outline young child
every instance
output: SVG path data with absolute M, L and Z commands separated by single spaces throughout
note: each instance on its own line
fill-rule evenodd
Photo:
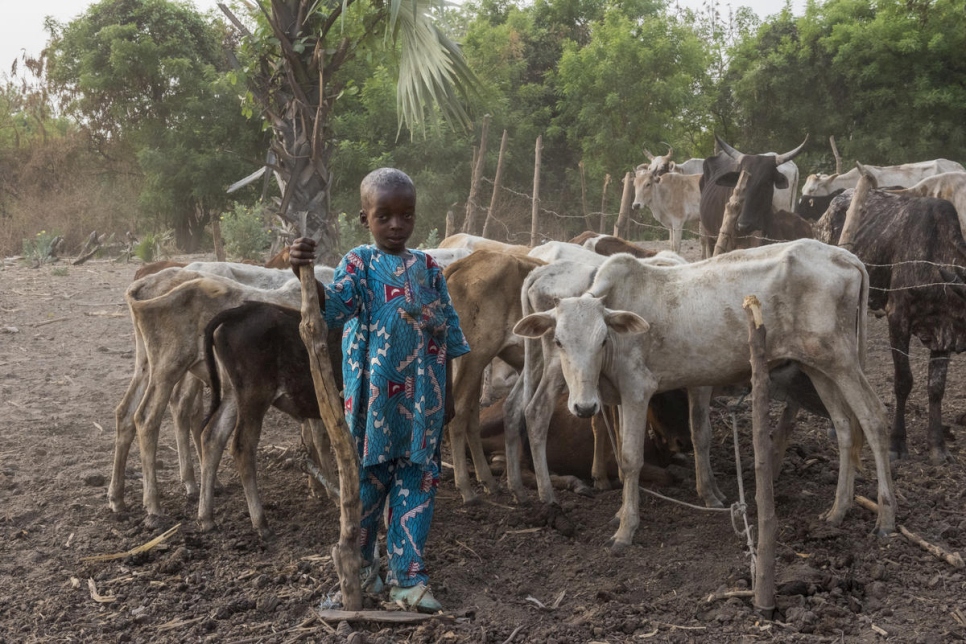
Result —
M 361 543 L 364 590 L 378 593 L 382 586 L 374 550 L 385 503 L 389 504 L 387 519 L 387 582 L 391 587 L 389 597 L 417 610 L 436 612 L 442 608 L 429 589 L 423 556 L 432 517 L 439 472 L 441 435 L 444 424 L 453 416 L 449 360 L 469 351 L 440 268 L 428 254 L 405 248 L 415 225 L 416 190 L 410 178 L 398 169 L 382 168 L 367 174 L 360 186 L 361 200 L 360 223 L 370 231 L 376 244 L 360 246 L 350 251 L 336 268 L 333 285 L 319 285 L 324 317 L 330 326 L 345 326 L 343 341 L 344 406 L 347 423 L 355 439 L 360 457 L 360 490 L 362 506 Z M 315 242 L 301 237 L 290 246 L 291 265 L 296 272 L 314 257 Z

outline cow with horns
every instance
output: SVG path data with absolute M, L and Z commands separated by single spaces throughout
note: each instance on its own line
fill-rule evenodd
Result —
M 773 202 L 775 190 L 789 188 L 788 178 L 779 170 L 779 166 L 791 160 L 801 152 L 808 138 L 791 151 L 779 155 L 763 154 L 745 154 L 737 150 L 716 135 L 714 135 L 721 152 L 705 159 L 701 184 L 700 215 L 702 231 L 702 257 L 711 257 L 714 241 L 721 227 L 725 206 L 743 170 L 749 175 L 744 201 L 736 225 L 736 232 L 740 235 L 747 235 L 753 231 L 767 229 L 773 213 Z M 739 238 L 737 246 L 743 247 Z

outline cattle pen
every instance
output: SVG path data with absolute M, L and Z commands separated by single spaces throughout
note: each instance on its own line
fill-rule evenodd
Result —
M 946 642 L 966 639 L 966 574 L 899 536 L 879 540 L 871 535 L 876 515 L 855 505 L 837 528 L 819 520 L 834 498 L 838 452 L 824 420 L 802 413 L 775 488 L 777 621 L 764 621 L 742 595 L 751 582 L 744 544 L 726 514 L 703 513 L 643 495 L 640 524 L 632 544 L 617 556 L 605 548 L 621 498 L 619 489 L 603 491 L 591 498 L 560 490 L 560 513 L 548 513 L 529 489 L 529 502 L 517 505 L 505 489 L 464 506 L 450 470 L 444 470 L 428 554 L 435 593 L 446 613 L 418 624 L 322 623 L 316 609 L 339 581 L 328 553 L 338 538 L 339 512 L 332 500 L 311 497 L 298 463 L 299 433 L 296 423 L 272 410 L 266 420 L 258 451 L 258 485 L 275 538 L 264 542 L 252 528 L 240 482 L 229 457 L 223 459 L 213 532 L 200 532 L 196 523 L 197 503 L 182 496 L 172 422 L 167 416 L 161 426 L 157 474 L 164 524 L 147 528 L 140 503 L 141 467 L 133 455 L 126 467 L 128 512 L 113 515 L 106 500 L 114 438 L 114 409 L 129 382 L 134 361 L 131 321 L 123 297 L 138 265 L 94 260 L 64 271 L 10 264 L 0 278 L 0 642 L 423 642 L 428 643 L 587 642 Z M 907 410 L 910 459 L 893 464 L 899 524 L 951 552 L 966 552 L 966 457 L 961 419 L 966 413 L 966 357 L 951 358 L 943 416 L 953 463 L 931 466 L 926 445 L 928 353 L 914 342 L 911 358 L 916 382 Z M 893 369 L 885 319 L 870 317 L 867 376 L 891 415 Z M 728 500 L 738 497 L 730 417 L 723 407 L 713 407 L 712 465 Z M 688 459 L 669 468 L 677 481 L 660 492 L 696 504 L 693 467 Z M 744 486 L 754 488 L 750 406 L 738 412 Z M 868 450 L 856 493 L 875 498 L 875 476 Z M 150 549 L 103 562 L 85 558 L 129 551 L 167 532 L 171 535 Z M 700 252 L 695 240 L 684 240 L 684 253 L 693 260 Z M 650 243 L 655 250 L 667 248 L 664 240 Z

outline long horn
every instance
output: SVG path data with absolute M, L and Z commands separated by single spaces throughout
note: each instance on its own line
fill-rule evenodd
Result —
M 654 156 L 646 147 L 642 147 L 643 151 L 645 155 L 649 160 L 653 161 L 655 157 Z
M 801 152 L 808 140 L 808 134 L 807 133 L 804 141 L 796 148 L 791 151 L 776 157 L 776 166 L 784 163 L 791 160 Z
M 714 136 L 716 141 L 721 149 L 729 156 L 736 160 L 738 160 L 745 155 L 728 144 L 716 134 Z
M 670 144 L 664 143 L 667 145 L 668 149 L 666 156 L 669 160 L 673 157 L 673 148 Z

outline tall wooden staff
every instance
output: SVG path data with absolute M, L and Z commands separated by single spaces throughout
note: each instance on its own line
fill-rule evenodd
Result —
M 308 351 L 311 370 L 321 417 L 329 436 L 337 461 L 340 489 L 340 537 L 331 554 L 340 582 L 344 609 L 351 611 L 362 610 L 362 592 L 360 575 L 361 555 L 359 542 L 361 518 L 359 460 L 354 441 L 344 418 L 343 405 L 337 388 L 329 359 L 326 341 L 327 327 L 321 315 L 313 263 L 301 266 L 300 273 L 302 296 L 300 335 Z

